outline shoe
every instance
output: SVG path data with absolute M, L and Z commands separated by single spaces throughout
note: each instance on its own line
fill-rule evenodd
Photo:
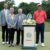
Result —
M 46 45 L 43 43 L 40 45 L 43 47 Z
M 35 44 L 35 47 L 39 46 L 37 45 L 39 44 Z
M 9 47 L 14 47 L 14 44 L 10 44 Z
M 5 43 L 6 42 L 2 42 L 3 46 Z
M 9 42 L 6 42 L 6 44 L 9 44 Z

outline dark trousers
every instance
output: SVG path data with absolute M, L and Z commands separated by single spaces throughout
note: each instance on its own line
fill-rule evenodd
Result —
M 39 34 L 41 34 L 41 43 L 44 43 L 44 23 L 40 24 L 36 24 L 36 43 L 40 42 L 39 41 Z
M 5 42 L 5 39 L 7 43 L 8 41 L 8 30 L 7 25 L 3 26 L 2 27 L 2 41 Z M 5 34 L 6 31 L 6 36 Z
M 19 44 L 20 42 L 20 32 L 21 34 L 21 38 L 22 36 L 21 43 L 23 45 L 23 38 L 24 40 L 23 30 L 19 29 L 18 31 L 17 29 L 17 44 Z
M 8 30 L 9 34 L 9 44 L 12 44 L 14 40 L 14 32 L 15 32 L 13 28 L 9 28 Z

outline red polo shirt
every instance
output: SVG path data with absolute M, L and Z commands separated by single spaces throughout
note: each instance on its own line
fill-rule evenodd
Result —
M 45 22 L 45 21 L 47 17 L 46 12 L 42 10 L 38 10 L 34 12 L 33 17 L 35 19 L 36 23 L 40 24 Z

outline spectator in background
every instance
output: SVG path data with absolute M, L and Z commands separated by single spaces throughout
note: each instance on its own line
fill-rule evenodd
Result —
M 6 44 L 4 43 L 8 44 L 8 32 L 7 23 L 6 22 L 9 14 L 8 5 L 7 3 L 4 3 L 4 8 L 1 12 L 1 20 L 2 32 L 2 44 Z M 5 34 L 6 31 L 6 36 Z
M 35 46 L 38 46 L 39 38 L 39 34 L 41 34 L 41 42 L 42 44 L 40 45 L 45 46 L 44 41 L 44 33 L 45 23 L 44 23 L 47 18 L 46 12 L 43 10 L 42 9 L 42 5 L 40 4 L 38 4 L 38 10 L 34 12 L 34 14 L 33 15 L 36 22 L 36 42 Z
M 14 34 L 16 26 L 17 21 L 15 16 L 14 13 L 14 8 L 12 6 L 10 9 L 10 13 L 8 18 L 7 21 L 8 28 L 9 38 L 9 42 L 10 46 L 13 46 L 14 36 Z
M 20 31 L 21 33 L 22 41 L 21 39 L 22 46 L 23 44 L 23 37 L 24 39 L 23 35 L 24 37 L 23 32 L 23 28 L 22 23 L 25 18 L 26 20 L 26 15 L 22 13 L 23 11 L 20 7 L 18 10 L 18 15 L 17 13 L 16 17 L 18 20 L 17 32 L 17 40 L 16 44 L 19 45 L 20 43 Z
M 29 13 L 27 15 L 27 19 L 32 19 L 33 18 L 32 13 L 32 12 L 29 8 Z

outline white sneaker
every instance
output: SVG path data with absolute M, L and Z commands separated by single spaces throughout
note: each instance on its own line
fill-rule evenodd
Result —
M 35 47 L 39 46 L 37 45 L 39 44 L 35 44 Z
M 6 42 L 6 44 L 9 44 L 9 42 Z
M 2 42 L 3 46 L 5 43 L 6 42 Z
M 40 45 L 43 47 L 46 45 L 43 43 Z

